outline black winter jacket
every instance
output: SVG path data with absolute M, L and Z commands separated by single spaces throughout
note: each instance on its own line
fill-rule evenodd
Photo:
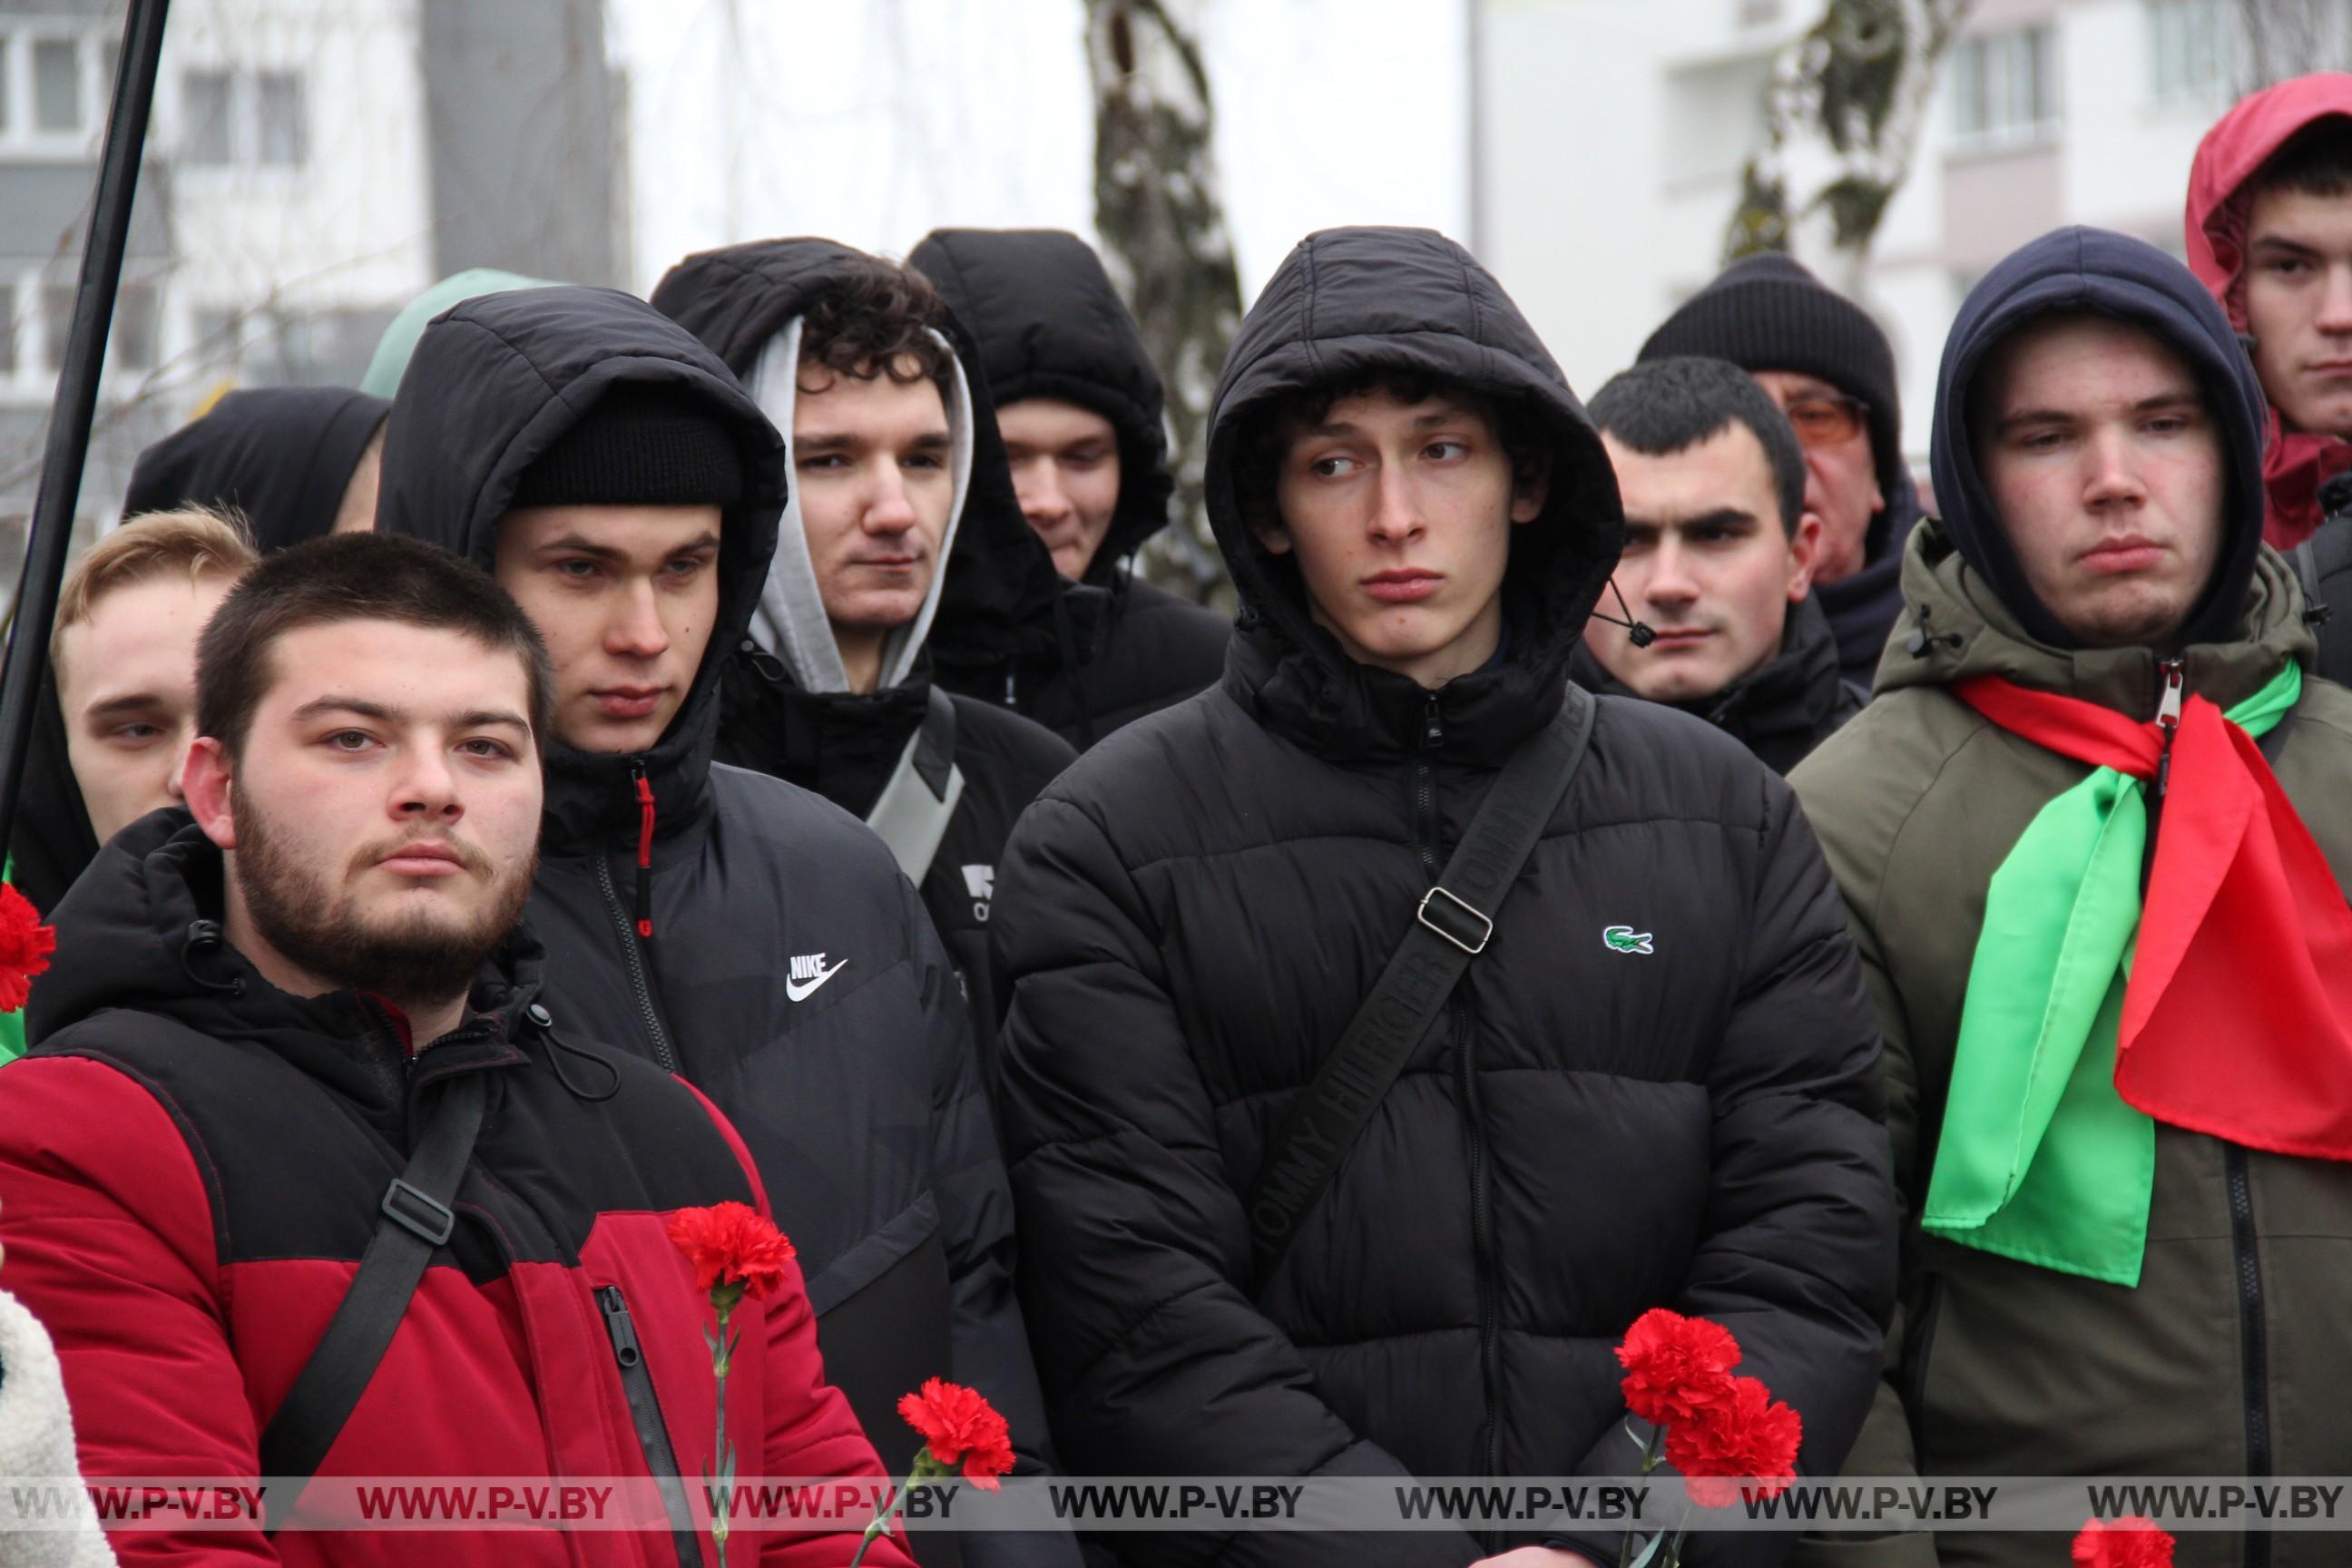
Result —
M 1020 1280 L 1063 1453 L 1097 1473 L 1297 1476 L 1616 1474 L 1630 1466 L 1613 1346 L 1641 1310 L 1663 1303 L 1730 1326 L 1753 1373 L 1802 1413 L 1809 1473 L 1834 1470 L 1870 1400 L 1893 1284 L 1893 1226 L 1873 1026 L 1837 895 L 1789 789 L 1725 735 L 1656 705 L 1602 698 L 1588 756 L 1496 920 L 1495 932 L 1268 1278 L 1255 1278 L 1243 1203 L 1273 1134 L 1373 983 L 1503 762 L 1563 701 L 1568 658 L 1622 541 L 1614 481 L 1597 438 L 1549 354 L 1495 281 L 1456 245 L 1425 230 L 1352 229 L 1311 236 L 1286 259 L 1242 327 L 1219 388 L 1208 462 L 1210 510 L 1245 608 L 1221 687 L 1128 728 L 1080 758 L 1024 816 L 1004 865 L 994 936 L 1012 984 L 1003 1113 L 1025 1240 Z M 1506 589 L 1513 632 L 1507 657 L 1434 690 L 1349 660 L 1308 617 L 1294 573 L 1247 536 L 1237 505 L 1238 437 L 1273 398 L 1383 366 L 1454 378 L 1523 407 L 1556 436 L 1548 505 L 1514 536 Z M 1126 1535 L 1119 1549 L 1142 1563 L 1302 1563 L 1331 1561 L 1332 1543 L 1297 1534 Z M 1418 1531 L 1354 1537 L 1349 1562 L 1457 1567 L 1498 1542 Z M 1754 1534 L 1698 1542 L 1692 1561 L 1770 1562 L 1787 1539 Z M 1654 935 L 1654 952 L 1629 955 L 1602 937 L 1619 924 Z M 1570 1542 L 1613 1562 L 1613 1536 Z
M 1705 699 L 1669 705 L 1706 720 L 1739 741 L 1777 773 L 1783 775 L 1863 708 L 1865 695 L 1841 674 L 1839 648 L 1817 602 L 1810 596 L 1789 611 L 1780 652 L 1766 665 Z M 1633 693 L 1613 678 L 1588 648 L 1580 644 L 1570 660 L 1570 674 L 1579 684 L 1601 694 L 1631 697 Z
M 687 389 L 741 432 L 750 486 L 722 527 L 719 619 L 688 700 L 654 750 L 640 756 L 590 754 L 550 744 L 540 875 L 529 914 L 572 1009 L 594 1030 L 684 1076 L 709 1096 L 740 1131 L 805 1272 L 828 1372 L 894 1468 L 915 1446 L 894 1402 L 927 1376 L 947 1375 L 982 1389 L 1007 1415 L 1019 1446 L 1042 1442 L 1038 1394 L 1011 1281 L 1012 1210 L 956 974 L 912 891 L 879 840 L 844 811 L 785 782 L 712 763 L 724 654 L 740 643 L 772 555 L 785 480 L 783 442 L 707 349 L 638 300 L 612 290 L 551 288 L 489 295 L 457 305 L 426 329 L 404 379 L 387 437 L 378 527 L 423 538 L 491 567 L 499 522 L 520 474 L 614 384 L 644 382 Z M 641 776 L 655 796 L 649 870 L 637 895 Z M 653 935 L 634 930 L 641 895 Z
M 720 685 L 719 760 L 788 779 L 866 820 L 924 718 L 934 679 L 919 644 L 897 656 L 908 672 L 877 693 L 823 689 L 783 645 L 762 647 L 756 629 L 736 647 Z M 1053 733 L 997 704 L 954 697 L 952 763 L 964 778 L 962 792 L 919 885 L 924 903 L 953 958 L 971 1009 L 975 1038 L 992 1051 L 998 1013 L 987 976 L 986 928 L 995 867 L 1016 817 L 1076 753 Z M 850 251 L 825 240 L 777 240 L 688 259 L 666 279 L 656 299 L 748 382 L 769 340 L 838 286 Z M 943 572 L 934 587 L 942 621 L 967 577 L 1001 585 L 1003 563 L 1025 561 L 1040 544 L 1016 508 L 994 503 L 976 453 Z M 802 638 L 832 639 L 813 586 L 799 597 Z M 960 416 L 993 428 L 982 387 Z M 782 551 L 772 572 L 805 571 Z M 979 380 L 967 361 L 967 383 Z
M 1221 678 L 1231 624 L 1223 616 L 1136 576 L 1129 564 L 1136 551 L 1168 523 L 1173 480 L 1169 465 L 1162 385 L 1135 322 L 1096 253 L 1076 237 L 1061 231 L 934 230 L 908 260 L 930 278 L 974 337 L 995 406 L 1034 397 L 1055 397 L 1089 409 L 1108 420 L 1118 432 L 1122 487 L 1110 528 L 1082 579 L 1109 595 L 1099 631 L 1082 660 L 1024 671 L 1017 683 L 1024 712 L 1082 749 L 1130 721 L 1188 698 Z
M 2315 673 L 2342 685 L 2352 686 L 2352 475 L 2322 487 L 2322 502 L 2329 506 L 2329 516 L 2311 539 L 2286 553 L 2316 617 L 2313 629 L 2319 644 Z

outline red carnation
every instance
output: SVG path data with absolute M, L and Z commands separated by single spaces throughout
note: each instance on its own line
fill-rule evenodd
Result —
M 1801 1418 L 1790 1405 L 1773 1400 L 1764 1383 L 1752 1377 L 1730 1378 L 1728 1397 L 1702 1410 L 1696 1420 L 1671 1425 L 1666 1433 L 1665 1456 L 1683 1475 L 1694 1504 L 1709 1509 L 1730 1507 L 1744 1493 L 1750 1501 L 1777 1496 L 1793 1481 L 1801 1433 Z M 1739 1480 L 1762 1483 L 1742 1487 Z
M 11 885 L 0 884 L 0 1013 L 14 1013 L 26 1005 L 31 981 L 49 968 L 47 955 L 56 950 L 55 929 L 42 923 L 35 906 Z
M 1615 1353 L 1627 1371 L 1621 1386 L 1628 1407 L 1634 1415 L 1652 1424 L 1671 1426 L 1693 1421 L 1728 1396 L 1732 1380 L 1730 1370 L 1742 1355 L 1733 1334 L 1717 1323 L 1660 1308 L 1648 1310 L 1634 1321 Z
M 960 1462 L 964 1478 L 983 1489 L 1000 1490 L 998 1478 L 1011 1470 L 1013 1461 L 1007 1422 L 978 1391 L 935 1378 L 926 1379 L 919 1393 L 904 1395 L 898 1405 L 899 1414 L 923 1438 L 926 1450 L 943 1473 L 951 1472 Z M 918 1475 L 923 1468 L 919 1458 Z
M 680 1209 L 672 1215 L 667 1230 L 671 1240 L 685 1254 L 695 1270 L 698 1289 L 713 1293 L 714 1304 L 730 1307 L 745 1296 L 761 1300 L 782 1280 L 787 1264 L 796 1256 L 793 1245 L 771 1222 L 742 1203 L 730 1201 L 709 1206 Z
M 2172 1568 L 2176 1540 L 2143 1516 L 2127 1516 L 2108 1522 L 2091 1518 L 2073 1542 L 2072 1558 L 2077 1568 Z

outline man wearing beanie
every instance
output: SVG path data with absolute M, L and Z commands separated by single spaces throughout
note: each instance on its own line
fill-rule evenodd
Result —
M 1884 332 L 1863 309 L 1820 283 L 1802 265 L 1784 254 L 1766 253 L 1737 260 L 1667 319 L 1643 345 L 1638 361 L 1691 355 L 1726 360 L 1751 373 L 1788 416 L 1805 451 L 1808 476 L 1803 506 L 1822 523 L 1812 589 L 1830 622 L 1844 678 L 1867 690 L 1901 603 L 1898 583 L 1902 542 L 1918 515 L 1916 494 L 1902 458 L 1900 413 L 1892 349 Z
M 1939 517 L 1915 529 L 1902 563 L 1905 605 L 1871 705 L 1790 775 L 1840 885 L 1885 1037 L 1888 1136 L 1906 1214 L 1902 1306 L 1878 1402 L 1847 1464 L 1852 1476 L 2339 1476 L 2352 1462 L 2340 1392 L 2352 1374 L 2341 1295 L 2352 1251 L 2352 693 L 2309 676 L 2314 645 L 2292 572 L 2263 542 L 2263 390 L 2225 313 L 2183 265 L 2137 238 L 2079 227 L 2045 235 L 1994 267 L 1965 300 L 1943 353 L 1931 441 Z M 1940 1536 L 1825 1537 L 1811 1563 L 2022 1568 L 2063 1558 L 2060 1538 L 1963 1531 Z M 2340 1563 L 2340 1536 L 2208 1531 L 2181 1537 L 2182 1568 Z
M 1129 569 L 1135 552 L 1169 523 L 1171 489 L 1162 384 L 1135 322 L 1096 253 L 1075 235 L 1053 230 L 941 229 L 926 237 L 908 259 L 933 281 L 977 342 L 1025 520 L 1051 549 L 1059 572 L 1109 596 L 1093 645 L 1077 661 L 1039 666 L 1016 678 L 1023 712 L 1081 748 L 1140 716 L 1180 701 L 1214 683 L 1223 672 L 1230 623 L 1224 616 L 1152 584 Z
M 747 636 L 769 574 L 787 493 L 785 443 L 726 367 L 691 334 L 641 300 L 612 290 L 550 288 L 488 294 L 455 306 L 424 331 L 390 415 L 378 528 L 425 539 L 493 569 L 549 643 L 558 683 L 540 864 L 529 917 L 589 1029 L 677 1073 L 709 1095 L 740 1132 L 805 1273 L 826 1370 L 877 1440 L 902 1433 L 891 1405 L 930 1376 L 977 1385 L 1006 1416 L 1024 1452 L 1043 1445 L 1043 1415 L 1011 1279 L 1011 1206 L 957 975 L 926 913 L 883 842 L 848 813 L 782 779 L 714 763 L 723 668 Z

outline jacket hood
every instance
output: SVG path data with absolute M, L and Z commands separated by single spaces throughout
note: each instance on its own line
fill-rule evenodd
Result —
M 2184 222 L 2185 256 L 2190 268 L 2225 310 L 2235 331 L 2247 331 L 2241 283 L 2250 205 L 2244 186 L 2272 155 L 2309 125 L 2330 116 L 2352 117 L 2352 72 L 2322 72 L 2294 79 L 2246 98 L 2215 123 L 2200 142 L 2191 168 Z M 2268 541 L 2282 550 L 2300 542 L 2324 520 L 2317 490 L 2332 476 L 2352 468 L 2352 444 L 2326 434 L 2286 430 L 2274 409 L 2270 411 L 2264 475 L 2271 510 Z
M 547 745 L 549 849 L 595 840 L 638 823 L 629 772 L 641 764 L 653 784 L 667 825 L 684 824 L 705 799 L 716 722 L 719 668 L 744 637 L 767 575 L 787 487 L 783 441 L 723 365 L 692 336 L 636 298 L 618 291 L 564 286 L 488 294 L 464 301 L 433 321 L 422 336 L 390 417 L 379 499 L 378 529 L 419 538 L 494 569 L 498 526 L 522 473 L 616 385 L 656 385 L 691 395 L 738 436 L 746 474 L 743 500 L 724 512 L 719 559 L 720 603 L 710 641 L 688 697 L 654 749 L 639 759 Z
M 1134 319 L 1096 251 L 1075 235 L 1056 230 L 940 229 L 924 238 L 908 260 L 927 275 L 974 336 L 992 398 L 998 408 L 1033 396 L 1059 399 L 1088 409 L 1109 421 L 1117 432 L 1121 467 L 1120 492 L 1110 528 L 1085 574 L 1088 583 L 1109 584 L 1122 562 L 1167 524 L 1174 481 L 1170 466 L 1163 385 Z
M 962 473 L 944 569 L 934 580 L 928 626 L 919 619 L 886 656 L 885 687 L 907 678 L 925 647 L 943 666 L 991 668 L 1030 642 L 1056 646 L 1062 584 L 1049 553 L 1021 514 L 977 347 L 951 307 L 946 334 L 959 363 L 961 408 L 951 411 Z M 698 337 L 742 383 L 779 430 L 790 437 L 801 319 L 814 300 L 841 283 L 859 252 L 826 239 L 799 238 L 753 242 L 690 257 L 671 269 L 653 293 L 653 306 Z M 765 606 L 770 636 L 791 632 L 839 664 L 821 608 L 794 601 L 814 592 L 803 545 L 778 550 L 780 570 Z M 780 647 L 799 679 L 803 660 Z
M 58 941 L 48 969 L 34 986 L 26 1012 L 27 1038 L 36 1044 L 94 1013 L 119 1008 L 163 1016 L 215 1037 L 252 1040 L 294 1057 L 321 1077 L 346 1079 L 365 1070 L 362 1062 L 332 1044 L 368 1030 L 370 1015 L 354 991 L 300 998 L 275 987 L 222 936 L 226 868 L 223 856 L 183 808 L 166 808 L 132 823 L 104 847 L 53 916 Z M 520 928 L 483 971 L 470 999 L 506 1036 L 541 989 L 542 951 L 525 928 Z
M 66 728 L 52 668 L 45 668 L 35 700 L 35 713 L 24 768 L 16 818 L 10 829 L 7 847 L 8 879 L 47 919 L 100 848 L 70 762 Z
M 1422 730 L 1429 694 L 1405 677 L 1354 662 L 1313 620 L 1294 563 L 1265 552 L 1245 522 L 1244 488 L 1266 479 L 1243 473 L 1246 434 L 1279 403 L 1306 391 L 1392 371 L 1453 379 L 1528 416 L 1550 435 L 1552 463 L 1545 506 L 1535 520 L 1513 528 L 1504 590 L 1509 647 L 1496 665 L 1456 679 L 1435 694 L 1449 736 L 1462 736 L 1482 755 L 1499 757 L 1556 712 L 1580 632 L 1622 552 L 1624 525 L 1614 476 L 1595 430 L 1549 352 L 1497 282 L 1461 246 L 1429 229 L 1363 227 L 1326 230 L 1305 238 L 1284 261 L 1245 318 L 1228 355 L 1215 396 L 1206 464 L 1207 511 L 1244 608 L 1228 684 L 1237 680 L 1258 712 L 1327 756 L 1411 750 Z
M 430 322 L 460 302 L 491 293 L 553 286 L 556 280 L 536 279 L 495 268 L 478 268 L 463 270 L 435 283 L 403 308 L 387 327 L 361 381 L 360 391 L 386 399 L 394 398 L 424 331 Z
M 266 553 L 330 532 L 359 458 L 385 419 L 391 405 L 383 399 L 344 388 L 286 387 L 230 392 L 217 401 L 208 413 L 142 451 L 135 463 L 124 504 L 124 517 L 194 504 L 235 507 L 248 519 L 257 545 Z
M 2262 476 L 2266 404 L 2253 367 L 2220 306 L 2186 268 L 2147 242 L 2096 228 L 2073 227 L 2052 232 L 2014 252 L 1986 275 L 1966 299 L 1948 338 L 1939 374 L 1932 428 L 1931 473 L 1943 522 L 1955 547 L 2038 643 L 2070 649 L 2074 641 L 2032 592 L 2003 533 L 1972 448 L 1969 416 L 1975 378 L 1991 351 L 2014 330 L 2052 311 L 2089 311 L 2135 323 L 2168 343 L 2197 374 L 2229 459 L 2230 474 L 2223 521 L 2224 541 L 2212 579 L 2188 618 L 2186 641 L 2225 640 L 2236 626 L 2262 542 L 2264 505 Z

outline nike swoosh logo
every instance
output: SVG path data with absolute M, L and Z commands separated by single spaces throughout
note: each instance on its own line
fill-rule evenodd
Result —
M 804 984 L 787 980 L 785 987 L 789 999 L 794 1002 L 803 1001 L 845 966 L 849 961 L 843 960 L 835 963 Z

